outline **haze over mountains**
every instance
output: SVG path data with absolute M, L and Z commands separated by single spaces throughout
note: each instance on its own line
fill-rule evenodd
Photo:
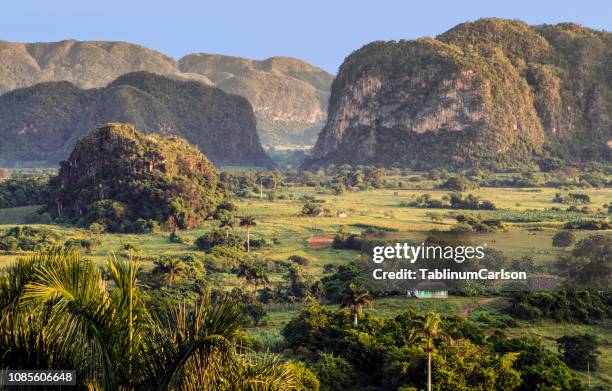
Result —
M 54 165 L 67 158 L 70 151 L 79 139 L 102 124 L 113 122 L 129 123 L 146 132 L 180 136 L 198 146 L 215 164 L 263 166 L 270 167 L 273 163 L 264 152 L 257 135 L 255 118 L 251 106 L 245 98 L 226 93 L 216 87 L 208 86 L 196 81 L 183 81 L 147 72 L 136 72 L 123 75 L 102 88 L 84 90 L 69 82 L 49 82 L 11 91 L 0 96 L 0 135 L 3 141 L 0 145 L 0 164 L 9 165 L 33 163 Z
M 330 88 L 333 78 L 331 74 L 297 59 L 285 57 L 274 57 L 260 62 L 242 58 L 200 53 L 187 55 L 178 61 L 181 71 L 205 76 L 224 91 L 244 96 L 250 101 L 257 116 L 259 133 L 263 143 L 272 145 L 288 143 L 313 144 L 325 122 Z
M 513 167 L 532 164 L 544 158 L 560 158 L 570 162 L 598 160 L 612 161 L 612 33 L 592 30 L 575 24 L 530 26 L 519 21 L 499 19 L 482 19 L 475 22 L 461 24 L 434 39 L 428 38 L 406 41 L 373 42 L 352 53 L 342 65 L 332 87 L 328 120 L 313 150 L 313 160 L 306 165 L 327 162 L 361 164 L 399 164 L 419 167 L 446 166 L 498 166 Z
M 333 76 L 314 66 L 293 58 L 275 57 L 260 62 L 236 57 L 204 54 L 188 55 L 177 61 L 163 54 L 141 46 L 124 42 L 84 41 L 67 40 L 53 43 L 17 43 L 0 41 L 0 93 L 49 81 L 69 81 L 81 88 L 102 87 L 123 74 L 136 71 L 147 71 L 185 80 L 194 80 L 206 84 L 215 85 L 227 92 L 237 94 L 248 98 L 257 116 L 259 133 L 264 143 L 314 143 L 318 132 L 325 122 L 329 90 Z

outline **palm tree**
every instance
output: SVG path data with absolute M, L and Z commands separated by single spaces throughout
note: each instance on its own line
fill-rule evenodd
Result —
M 251 228 L 256 226 L 257 225 L 254 217 L 249 215 L 245 216 L 240 219 L 240 223 L 239 225 L 246 228 L 247 238 L 247 252 L 250 252 L 250 230 Z
M 412 331 L 410 338 L 412 340 L 418 340 L 425 341 L 426 345 L 426 350 L 428 354 L 428 376 L 427 391 L 431 391 L 432 383 L 431 379 L 432 371 L 432 354 L 435 348 L 434 342 L 437 340 L 446 340 L 451 341 L 451 339 L 444 331 L 441 327 L 442 320 L 439 314 L 430 311 L 426 316 L 416 322 L 416 326 Z
M 358 319 L 363 312 L 363 307 L 366 306 L 371 307 L 373 302 L 373 298 L 366 289 L 362 289 L 353 283 L 349 283 L 346 290 L 344 291 L 341 299 L 341 303 L 340 308 L 352 307 L 353 323 L 353 327 L 357 327 L 358 323 Z
M 226 239 L 229 235 L 229 230 L 233 230 L 235 228 L 236 222 L 236 221 L 230 212 L 224 211 L 220 214 L 219 221 L 220 219 L 219 228 L 220 228 L 224 230 L 226 235 Z
M 265 286 L 268 281 L 268 277 L 262 267 L 249 263 L 244 262 L 240 266 L 237 275 L 239 277 L 245 278 L 248 283 L 254 284 L 256 292 L 260 282 Z
M 159 274 L 166 275 L 167 279 L 168 287 L 172 287 L 176 277 L 180 276 L 185 270 L 185 266 L 184 262 L 177 258 L 162 258 L 154 261 L 155 266 L 151 273 L 155 274 Z
M 0 358 L 0 367 L 4 369 L 32 369 L 75 368 L 81 388 L 112 390 L 156 389 L 161 390 L 186 390 L 213 389 L 217 390 L 258 389 L 285 390 L 294 387 L 295 380 L 287 365 L 278 363 L 266 370 L 265 361 L 248 359 L 236 346 L 241 334 L 242 312 L 235 302 L 226 299 L 214 304 L 208 291 L 192 306 L 184 305 L 174 308 L 165 308 L 159 316 L 149 313 L 144 301 L 145 295 L 137 279 L 140 268 L 137 259 L 132 257 L 126 260 L 109 259 L 107 265 L 112 287 L 108 287 L 99 267 L 91 261 L 82 259 L 78 253 L 61 250 L 54 250 L 19 260 L 0 277 Z

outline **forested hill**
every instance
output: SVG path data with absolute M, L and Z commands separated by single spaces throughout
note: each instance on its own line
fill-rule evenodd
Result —
M 594 30 L 574 24 L 530 26 L 517 20 L 482 19 L 459 25 L 437 37 L 369 43 L 346 58 L 332 87 L 328 120 L 314 149 L 312 162 L 405 164 L 424 167 L 439 166 L 528 166 L 547 158 L 557 158 L 572 162 L 587 161 L 611 161 L 612 129 L 612 33 Z
M 263 151 L 256 130 L 256 120 L 251 106 L 245 98 L 225 93 L 221 90 L 195 81 L 183 81 L 146 72 L 134 72 L 120 77 L 103 88 L 83 90 L 69 82 L 47 82 L 26 88 L 14 90 L 0 96 L 0 136 L 3 141 L 0 145 L 0 165 L 40 164 L 53 165 L 66 158 L 77 140 L 88 132 L 102 124 L 113 122 L 130 123 L 145 132 L 180 136 L 197 146 L 216 164 L 271 166 L 272 162 Z
M 81 88 L 93 88 L 102 87 L 123 74 L 138 71 L 147 71 L 184 80 L 195 80 L 207 85 L 215 85 L 225 91 L 246 97 L 253 107 L 258 121 L 258 131 L 264 142 L 272 144 L 279 143 L 313 143 L 325 122 L 329 95 L 333 75 L 298 59 L 286 57 L 274 57 L 260 61 L 243 58 L 202 53 L 189 54 L 178 61 L 159 52 L 134 44 L 126 42 L 65 40 L 59 42 L 37 43 L 24 43 L 0 41 L 0 94 L 19 88 L 29 87 L 42 82 L 68 81 Z

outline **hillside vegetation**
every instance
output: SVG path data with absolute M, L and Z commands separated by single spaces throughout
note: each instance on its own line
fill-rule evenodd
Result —
M 97 224 L 96 230 L 106 230 L 112 232 L 152 232 L 161 226 L 168 228 L 191 228 L 199 224 L 213 213 L 222 196 L 217 189 L 218 176 L 211 163 L 193 146 L 178 137 L 165 137 L 141 134 L 132 125 L 110 124 L 97 129 L 79 141 L 67 160 L 62 162 L 59 174 L 50 181 L 50 199 L 47 209 L 54 217 L 71 221 L 86 227 Z
M 462 24 L 435 38 L 370 43 L 347 57 L 333 85 L 328 121 L 313 151 L 314 161 L 361 163 L 405 164 L 420 167 L 443 166 L 489 166 L 504 167 L 531 166 L 543 158 L 554 157 L 572 161 L 611 160 L 612 123 L 609 114 L 612 109 L 612 81 L 609 64 L 612 53 L 612 34 L 570 24 L 531 26 L 521 22 L 499 19 L 483 19 Z
M 242 97 L 227 94 L 217 88 L 192 81 L 181 81 L 147 72 L 136 72 L 121 76 L 103 88 L 83 90 L 68 82 L 51 82 L 12 91 L 0 96 L 0 135 L 4 141 L 0 146 L 0 164 L 7 165 L 30 164 L 53 165 L 66 157 L 78 139 L 89 130 L 110 122 L 131 123 L 146 132 L 181 136 L 197 146 L 216 163 L 242 165 L 269 166 L 273 164 L 263 150 L 256 132 L 256 121 L 250 104 Z
M 313 144 L 326 119 L 328 98 L 333 76 L 318 68 L 297 59 L 285 57 L 275 57 L 260 61 L 251 60 L 242 58 L 202 53 L 186 55 L 179 62 L 181 71 L 204 75 L 225 91 L 246 97 L 252 104 L 257 117 L 260 135 L 264 144 Z

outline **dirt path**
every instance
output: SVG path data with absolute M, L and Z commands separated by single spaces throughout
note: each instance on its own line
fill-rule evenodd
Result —
M 335 235 L 331 234 L 326 234 L 328 235 L 318 235 L 314 236 L 309 239 L 308 244 L 309 248 L 314 249 L 319 249 L 323 248 L 330 247 L 332 246 L 333 240 Z
M 461 315 L 465 317 L 468 317 L 473 311 L 477 309 L 481 306 L 489 303 L 493 301 L 495 298 L 483 298 L 477 300 L 466 307 L 461 311 Z

